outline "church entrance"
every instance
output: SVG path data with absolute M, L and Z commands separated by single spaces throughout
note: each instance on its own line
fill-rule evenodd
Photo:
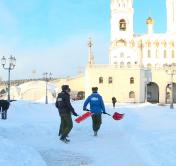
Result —
M 149 82 L 147 85 L 147 102 L 155 103 L 159 103 L 159 87 L 156 83 L 152 82 Z
M 166 104 L 170 104 L 171 102 L 171 84 L 168 84 L 166 87 Z M 176 83 L 173 83 L 173 100 L 175 104 L 176 102 Z

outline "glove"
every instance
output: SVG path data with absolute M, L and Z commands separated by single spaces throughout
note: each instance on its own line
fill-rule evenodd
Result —
M 91 110 L 87 109 L 83 109 L 83 111 L 88 111 L 89 112 Z
M 80 116 L 75 112 L 72 114 L 77 117 L 78 116 Z

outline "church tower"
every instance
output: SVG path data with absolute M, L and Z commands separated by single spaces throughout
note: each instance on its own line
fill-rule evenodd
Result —
M 176 33 L 176 0 L 166 0 L 167 15 L 167 32 L 170 33 Z
M 129 44 L 130 42 L 132 46 L 134 42 L 133 19 L 134 13 L 133 4 L 133 0 L 111 0 L 111 42 L 109 56 L 109 63 L 112 64 L 123 66 L 130 66 L 134 64 L 137 64 L 136 54 L 132 48 L 131 48 Z
M 111 0 L 111 41 L 113 41 L 119 39 L 125 39 L 133 36 L 133 17 L 134 13 L 133 6 L 133 0 Z

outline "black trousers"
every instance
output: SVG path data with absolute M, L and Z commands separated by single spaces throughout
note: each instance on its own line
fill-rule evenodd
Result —
M 101 113 L 99 114 L 93 114 L 92 117 L 92 125 L 93 131 L 97 132 L 99 130 L 102 123 L 102 117 Z
M 66 138 L 68 134 L 69 134 L 73 127 L 73 123 L 72 119 L 71 114 L 60 114 L 61 120 L 59 132 L 59 134 L 62 138 Z

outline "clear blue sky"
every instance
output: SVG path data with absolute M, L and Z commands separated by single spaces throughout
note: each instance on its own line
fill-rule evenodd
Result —
M 8 57 L 11 53 L 17 58 L 17 67 L 12 73 L 12 79 L 29 78 L 33 78 L 32 71 L 36 69 L 36 77 L 42 76 L 42 73 L 47 71 L 52 72 L 55 77 L 74 75 L 77 73 L 78 67 L 85 67 L 87 60 L 87 40 L 90 35 L 94 41 L 94 55 L 97 63 L 108 63 L 108 54 L 110 31 L 110 0 L 0 0 L 0 57 L 4 56 Z M 155 19 L 155 26 L 154 28 L 156 32 L 166 32 L 166 11 L 165 0 L 134 0 L 134 8 L 135 12 L 134 19 L 134 29 L 135 33 L 146 33 L 145 19 L 150 15 Z M 0 75 L 6 80 L 7 73 L 0 67 Z

